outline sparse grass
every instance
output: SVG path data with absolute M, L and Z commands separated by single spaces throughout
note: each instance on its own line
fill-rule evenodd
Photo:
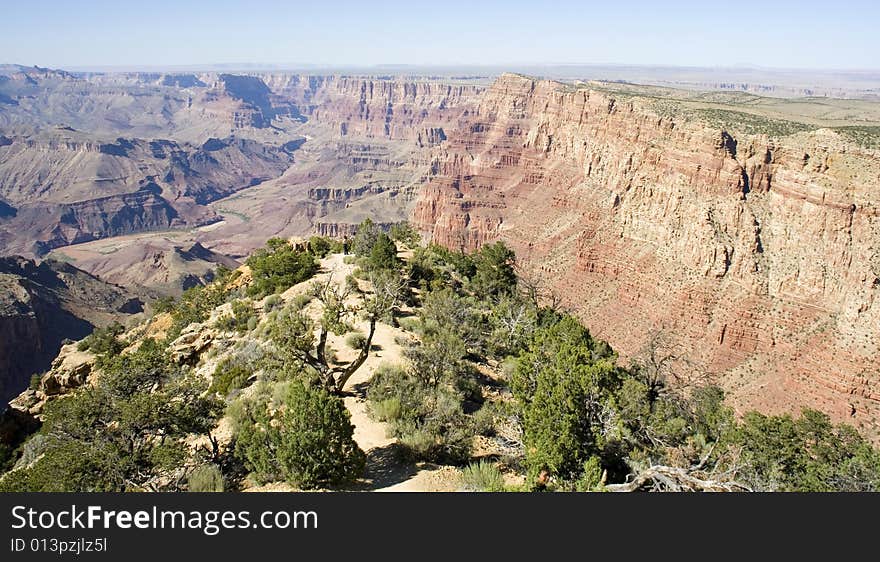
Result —
M 402 409 L 400 400 L 395 397 L 375 402 L 371 405 L 371 410 L 374 416 L 378 421 L 387 422 L 393 422 L 401 418 L 402 414 Z
M 748 134 L 763 134 L 773 137 L 782 137 L 817 129 L 816 127 L 798 122 L 764 117 L 743 112 L 717 109 L 694 109 L 689 112 L 710 126 L 733 132 Z
M 264 302 L 264 311 L 269 312 L 277 309 L 283 306 L 283 300 L 280 295 L 276 294 L 268 296 Z
M 350 333 L 345 340 L 347 345 L 352 349 L 359 350 L 363 348 L 366 342 L 366 335 L 359 331 Z
M 503 477 L 500 471 L 494 464 L 484 460 L 481 460 L 468 466 L 463 469 L 461 478 L 463 488 L 470 491 L 479 492 L 499 492 L 504 491 L 504 482 Z
M 490 403 L 486 403 L 471 416 L 475 434 L 492 437 L 495 433 L 495 407 Z
M 220 362 L 215 369 L 211 386 L 209 390 L 219 393 L 224 396 L 228 396 L 231 392 L 240 388 L 246 383 L 251 374 L 250 370 L 228 358 Z
M 200 466 L 194 469 L 187 479 L 188 488 L 190 492 L 224 492 L 224 484 L 222 472 L 216 465 L 211 464 Z
M 846 126 L 833 128 L 833 130 L 849 141 L 861 147 L 872 149 L 880 148 L 880 126 Z
M 39 389 L 42 377 L 42 373 L 34 373 L 31 377 L 30 381 L 29 388 L 30 389 L 35 391 Z
M 417 332 L 421 325 L 420 320 L 416 317 L 403 317 L 398 320 L 399 327 L 405 331 L 410 332 Z
M 313 295 L 304 293 L 295 296 L 288 305 L 292 310 L 297 311 L 301 310 L 313 300 Z

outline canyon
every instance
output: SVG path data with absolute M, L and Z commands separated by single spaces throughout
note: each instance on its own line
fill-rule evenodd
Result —
M 507 74 L 496 82 L 435 157 L 436 174 L 425 185 L 413 213 L 413 223 L 441 245 L 468 250 L 499 238 L 510 244 L 527 274 L 545 281 L 567 306 L 626 357 L 637 356 L 653 332 L 663 331 L 687 361 L 679 369 L 719 380 L 739 410 L 794 411 L 804 406 L 816 407 L 877 436 L 880 416 L 880 205 L 880 156 L 875 149 L 861 148 L 839 133 L 822 127 L 779 137 L 709 127 L 688 98 L 670 108 L 667 101 L 603 87 L 571 86 Z
M 720 382 L 738 411 L 796 412 L 803 406 L 815 407 L 876 437 L 880 434 L 880 186 L 880 104 L 869 99 L 765 98 L 748 93 L 761 87 L 681 90 L 619 83 L 541 80 L 515 74 L 486 78 L 309 75 L 288 73 L 80 74 L 20 67 L 0 77 L 0 253 L 64 260 L 107 281 L 145 293 L 172 294 L 206 278 L 217 264 L 233 266 L 271 236 L 350 236 L 364 217 L 386 226 L 408 219 L 430 240 L 454 249 L 470 250 L 501 239 L 515 249 L 521 274 L 536 280 L 626 358 L 639 358 L 651 336 L 660 333 L 679 359 L 680 374 Z
M 28 386 L 31 376 L 47 369 L 65 340 L 82 338 L 91 333 L 94 327 L 125 319 L 138 317 L 143 310 L 143 303 L 124 289 L 104 282 L 85 272 L 67 264 L 47 260 L 40 263 L 17 257 L 2 257 L 0 261 L 0 337 L 0 398 L 4 403 Z

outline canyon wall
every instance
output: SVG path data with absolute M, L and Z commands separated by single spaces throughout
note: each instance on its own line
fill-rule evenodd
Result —
M 31 138 L 13 136 L 0 147 L 0 197 L 10 210 L 0 214 L 0 255 L 17 254 L 39 256 L 54 248 L 95 239 L 147 231 L 199 225 L 219 219 L 206 204 L 281 174 L 293 160 L 292 150 L 241 138 L 211 138 L 198 146 L 166 140 L 117 139 L 113 142 L 101 142 L 87 138 L 80 132 L 56 129 Z
M 19 257 L 2 257 L 0 261 L 0 332 L 3 336 L 0 340 L 0 404 L 4 404 L 26 388 L 31 376 L 48 368 L 66 338 L 81 339 L 90 333 L 94 327 L 142 310 L 142 303 L 118 287 L 107 284 L 72 266 L 50 260 L 39 264 Z
M 805 405 L 820 409 L 876 435 L 880 432 L 880 210 L 880 156 L 850 145 L 831 131 L 821 129 L 774 140 L 765 136 L 735 136 L 691 119 L 664 116 L 649 99 L 505 74 L 488 90 L 475 110 L 464 116 L 435 154 L 432 177 L 423 187 L 412 217 L 417 226 L 440 244 L 470 250 L 490 240 L 503 239 L 515 249 L 526 274 L 543 279 L 598 336 L 608 339 L 623 356 L 637 356 L 651 333 L 662 331 L 692 361 L 687 369 L 716 378 L 728 391 L 737 410 L 796 411 Z
M 329 126 L 341 136 L 346 136 L 414 141 L 420 146 L 433 146 L 445 139 L 445 129 L 472 108 L 483 88 L 475 84 L 456 84 L 421 79 L 338 76 L 319 76 L 272 74 L 261 77 L 273 92 L 296 103 L 299 110 L 310 119 Z

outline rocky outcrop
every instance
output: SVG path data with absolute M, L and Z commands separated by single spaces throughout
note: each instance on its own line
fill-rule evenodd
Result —
M 212 328 L 208 328 L 203 324 L 195 323 L 184 328 L 179 337 L 172 342 L 169 346 L 170 357 L 173 362 L 180 364 L 195 364 L 198 360 L 201 354 L 208 350 L 218 335 L 217 331 Z
M 31 375 L 45 371 L 49 367 L 65 340 L 86 337 L 94 327 L 142 311 L 142 303 L 118 287 L 109 285 L 70 265 L 48 260 L 40 264 L 21 258 L 0 258 L 0 332 L 3 336 L 0 340 L 0 398 L 3 404 L 28 386 Z M 54 379 L 58 385 L 48 381 L 46 388 L 53 389 L 69 386 L 80 378 L 81 372 L 67 369 L 66 362 L 63 366 L 65 374 Z
M 732 394 L 734 404 L 744 409 L 791 410 L 813 406 L 877 434 L 880 428 L 880 260 L 880 211 L 875 196 L 880 174 L 879 155 L 849 145 L 831 131 L 821 130 L 779 138 L 730 134 L 688 117 L 664 117 L 649 99 L 505 75 L 488 90 L 477 109 L 463 120 L 438 151 L 432 167 L 435 176 L 424 186 L 412 220 L 436 241 L 454 248 L 472 249 L 499 237 L 509 242 L 530 274 L 545 280 L 592 329 L 626 355 L 636 355 L 652 331 L 664 330 L 684 346 L 696 368 L 714 374 Z
M 327 222 L 318 220 L 315 224 L 315 232 L 317 235 L 331 238 L 353 238 L 357 233 L 359 223 L 341 222 Z M 379 222 L 373 223 L 383 231 L 388 232 L 395 223 Z
M 18 445 L 29 435 L 37 431 L 44 420 L 44 407 L 52 400 L 65 395 L 86 384 L 94 370 L 95 356 L 87 352 L 78 352 L 76 344 L 70 344 L 61 347 L 58 355 L 52 363 L 49 371 L 42 376 L 36 384 L 22 392 L 6 405 L 0 415 L 0 443 L 14 447 Z
M 61 348 L 57 357 L 52 363 L 50 370 L 41 377 L 36 392 L 37 396 L 45 398 L 65 394 L 85 384 L 94 367 L 96 357 L 88 352 L 79 351 L 76 344 L 69 344 Z

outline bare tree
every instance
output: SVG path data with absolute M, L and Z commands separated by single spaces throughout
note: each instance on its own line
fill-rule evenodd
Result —
M 669 337 L 667 333 L 661 330 L 650 331 L 647 341 L 640 351 L 633 359 L 632 372 L 648 386 L 651 401 L 655 400 L 668 390 L 670 385 L 680 389 L 685 389 L 702 384 L 706 384 L 709 378 L 708 374 L 688 358 L 683 347 Z
M 714 444 L 703 456 L 698 463 L 689 467 L 682 467 L 662 465 L 652 465 L 636 474 L 626 483 L 605 485 L 605 489 L 612 492 L 657 491 L 655 492 L 753 492 L 753 488 L 738 479 L 739 465 L 735 458 L 726 462 L 716 461 L 710 462 L 714 448 Z
M 520 293 L 527 300 L 536 308 L 546 306 L 553 310 L 560 310 L 562 305 L 562 297 L 553 289 L 544 276 L 536 275 L 531 272 L 524 269 L 517 264 L 514 264 L 514 270 L 517 276 Z
M 339 394 L 348 380 L 364 363 L 368 357 L 377 323 L 380 319 L 393 317 L 394 312 L 400 305 L 405 295 L 406 281 L 395 271 L 385 274 L 371 273 L 368 278 L 372 291 L 369 295 L 362 293 L 361 303 L 352 303 L 351 298 L 355 291 L 361 291 L 348 283 L 342 286 L 334 282 L 332 272 L 324 283 L 315 283 L 312 289 L 314 297 L 321 303 L 322 313 L 318 322 L 316 338 L 314 323 L 302 311 L 289 312 L 287 317 L 281 318 L 273 330 L 272 339 L 278 346 L 315 371 L 322 384 L 328 391 Z M 337 363 L 330 360 L 327 345 L 330 333 L 341 335 L 351 329 L 351 320 L 361 314 L 369 323 L 368 335 L 358 350 L 357 358 L 348 363 Z
M 525 335 L 531 335 L 537 326 L 537 315 L 532 303 L 522 299 L 506 297 L 501 298 L 499 302 L 493 309 L 493 319 L 496 326 L 496 333 L 501 342 L 507 349 L 511 349 L 517 340 Z

